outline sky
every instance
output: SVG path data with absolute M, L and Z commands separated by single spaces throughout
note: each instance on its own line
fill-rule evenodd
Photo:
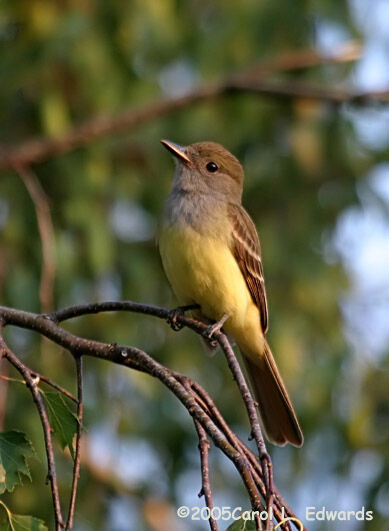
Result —
M 389 161 L 372 167 L 357 190 L 362 206 L 349 208 L 341 215 L 331 241 L 332 250 L 345 267 L 351 282 L 350 290 L 344 293 L 340 301 L 344 322 L 345 334 L 357 355 L 363 356 L 371 362 L 379 358 L 387 351 L 389 338 Z M 352 16 L 357 27 L 362 33 L 365 44 L 361 58 L 356 63 L 351 73 L 348 85 L 358 91 L 376 91 L 388 89 L 389 85 L 389 2 L 385 0 L 349 0 Z M 360 142 L 368 150 L 377 150 L 389 145 L 389 107 L 375 106 L 359 109 L 345 106 L 342 111 L 353 123 Z M 346 28 L 327 20 L 320 20 L 317 26 L 317 48 L 326 53 L 333 53 L 352 39 Z

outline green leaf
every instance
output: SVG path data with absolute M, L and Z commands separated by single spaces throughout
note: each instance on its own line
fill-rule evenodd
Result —
M 254 521 L 252 520 L 244 520 L 241 518 L 237 520 L 226 529 L 226 531 L 256 531 L 256 526 Z
M 27 476 L 31 481 L 31 477 L 27 462 L 27 458 L 36 456 L 31 443 L 23 432 L 14 430 L 0 433 L 0 494 L 6 490 L 13 491 L 15 485 L 22 484 L 22 475 Z
M 46 403 L 51 425 L 53 429 L 54 434 L 60 443 L 63 450 L 68 447 L 74 460 L 73 438 L 77 431 L 78 422 L 77 418 L 65 400 L 62 393 L 56 391 L 54 392 L 45 392 L 41 391 Z
M 1 531 L 46 531 L 48 529 L 43 521 L 32 516 L 24 515 L 20 515 L 12 514 L 10 510 L 6 506 L 3 502 L 0 501 L 0 506 L 4 507 L 5 518 L 0 518 L 0 527 Z

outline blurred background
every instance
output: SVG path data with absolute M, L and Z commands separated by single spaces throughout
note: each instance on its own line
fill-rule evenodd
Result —
M 184 144 L 206 139 L 221 142 L 243 162 L 246 173 L 244 204 L 257 225 L 261 239 L 270 313 L 269 339 L 300 418 L 305 437 L 303 449 L 270 447 L 277 487 L 302 520 L 307 507 L 375 511 L 372 522 L 309 523 L 309 529 L 383 530 L 389 514 L 388 440 L 389 238 L 389 106 L 371 101 L 336 105 L 325 100 L 284 98 L 239 92 L 186 106 L 121 132 L 102 135 L 67 153 L 44 157 L 24 179 L 3 163 L 0 181 L 0 303 L 34 312 L 84 302 L 125 299 L 171 307 L 176 305 L 162 270 L 155 239 L 158 216 L 170 186 L 174 162 L 158 142 L 162 137 Z M 224 1 L 194 0 L 105 1 L 93 0 L 3 0 L 0 9 L 0 141 L 6 152 L 32 138 L 61 139 L 81 122 L 102 116 L 115 117 L 162 99 L 183 96 L 209 83 L 222 83 L 232 75 L 248 73 L 250 79 L 357 92 L 373 92 L 389 88 L 389 2 L 382 0 L 318 0 L 314 2 L 235 0 Z M 205 524 L 178 520 L 174 512 L 179 505 L 204 506 L 197 496 L 201 483 L 197 438 L 189 414 L 159 382 L 145 375 L 93 359 L 85 359 L 85 448 L 74 529 L 126 531 L 207 529 Z M 158 319 L 128 314 L 104 314 L 75 320 L 65 326 L 84 337 L 139 346 L 167 366 L 190 376 L 206 388 L 232 427 L 246 440 L 249 425 L 222 355 L 206 357 L 197 338 L 188 330 L 176 333 Z M 21 385 L 0 381 L 0 428 L 25 430 L 38 450 L 38 459 L 31 462 L 32 482 L 3 497 L 14 513 L 32 514 L 53 525 L 49 488 L 44 484 L 46 469 L 41 427 L 27 391 Z M 27 364 L 75 392 L 74 366 L 68 354 L 31 333 L 14 330 L 7 340 Z M 249 508 L 249 502 L 234 467 L 213 446 L 209 455 L 215 505 Z M 48 290 L 40 294 L 42 249 L 31 188 L 47 197 L 45 265 Z M 71 461 L 57 448 L 60 486 L 66 499 L 71 479 Z M 16 376 L 3 361 L 2 374 Z

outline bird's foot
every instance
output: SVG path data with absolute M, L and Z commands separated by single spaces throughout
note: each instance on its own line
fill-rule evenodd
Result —
M 183 325 L 179 322 L 178 321 L 179 317 L 185 315 L 185 312 L 191 310 L 200 308 L 199 307 L 199 305 L 195 304 L 191 304 L 193 305 L 180 306 L 170 310 L 167 319 L 168 324 L 170 324 L 171 328 L 175 331 L 180 331 L 183 327 Z
M 220 331 L 222 328 L 224 324 L 230 316 L 229 314 L 225 314 L 221 319 L 212 325 L 208 326 L 205 330 L 204 332 L 204 336 L 211 344 L 215 342 L 212 338 L 215 333 Z

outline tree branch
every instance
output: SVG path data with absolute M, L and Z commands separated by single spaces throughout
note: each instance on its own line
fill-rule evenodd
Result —
M 29 140 L 14 148 L 5 146 L 0 155 L 0 171 L 14 168 L 15 164 L 26 166 L 38 163 L 85 146 L 98 139 L 132 129 L 195 104 L 238 93 L 250 93 L 280 100 L 309 99 L 338 105 L 344 103 L 359 105 L 366 105 L 389 102 L 389 90 L 372 92 L 357 92 L 351 89 L 325 88 L 305 82 L 289 81 L 270 81 L 263 78 L 276 71 L 287 71 L 315 66 L 322 64 L 352 61 L 359 57 L 361 48 L 356 45 L 353 49 L 329 56 L 321 56 L 311 50 L 305 50 L 274 59 L 255 66 L 242 73 L 233 74 L 215 84 L 203 85 L 183 96 L 149 103 L 141 108 L 124 110 L 119 115 L 94 117 L 71 130 L 61 138 L 37 138 Z
M 13 168 L 19 175 L 24 184 L 33 203 L 35 210 L 40 238 L 42 246 L 42 263 L 39 296 L 42 312 L 46 313 L 52 310 L 53 305 L 54 280 L 56 271 L 55 254 L 55 238 L 49 202 L 40 182 L 34 173 L 17 159 L 12 159 Z
M 276 521 L 282 522 L 282 509 L 286 516 L 296 518 L 292 510 L 284 504 L 282 498 L 273 484 L 270 473 L 271 469 L 260 464 L 258 459 L 230 429 L 207 393 L 197 383 L 182 375 L 163 366 L 146 353 L 135 347 L 104 343 L 79 337 L 62 328 L 59 322 L 79 316 L 107 311 L 127 311 L 147 314 L 170 321 L 173 312 L 164 308 L 136 303 L 129 301 L 122 302 L 107 302 L 74 306 L 47 315 L 37 314 L 0 306 L 0 315 L 5 325 L 12 325 L 36 331 L 68 350 L 76 357 L 87 355 L 103 359 L 137 370 L 143 371 L 158 379 L 176 395 L 186 408 L 198 426 L 210 437 L 213 442 L 234 464 L 243 481 L 250 498 L 252 509 L 259 511 L 266 507 L 273 507 Z M 260 457 L 266 456 L 267 461 L 271 464 L 260 429 L 253 401 L 246 384 L 235 357 L 226 337 L 222 332 L 215 332 L 214 337 L 223 348 L 239 385 L 240 391 L 249 394 L 245 397 L 246 409 L 248 410 L 251 429 L 259 449 Z M 207 333 L 208 325 L 180 313 L 175 315 L 175 322 L 188 327 L 202 335 Z M 208 465 L 203 453 L 203 482 L 207 491 L 210 489 L 206 474 Z M 207 493 L 206 504 L 213 502 Z M 201 442 L 204 435 L 201 430 Z

